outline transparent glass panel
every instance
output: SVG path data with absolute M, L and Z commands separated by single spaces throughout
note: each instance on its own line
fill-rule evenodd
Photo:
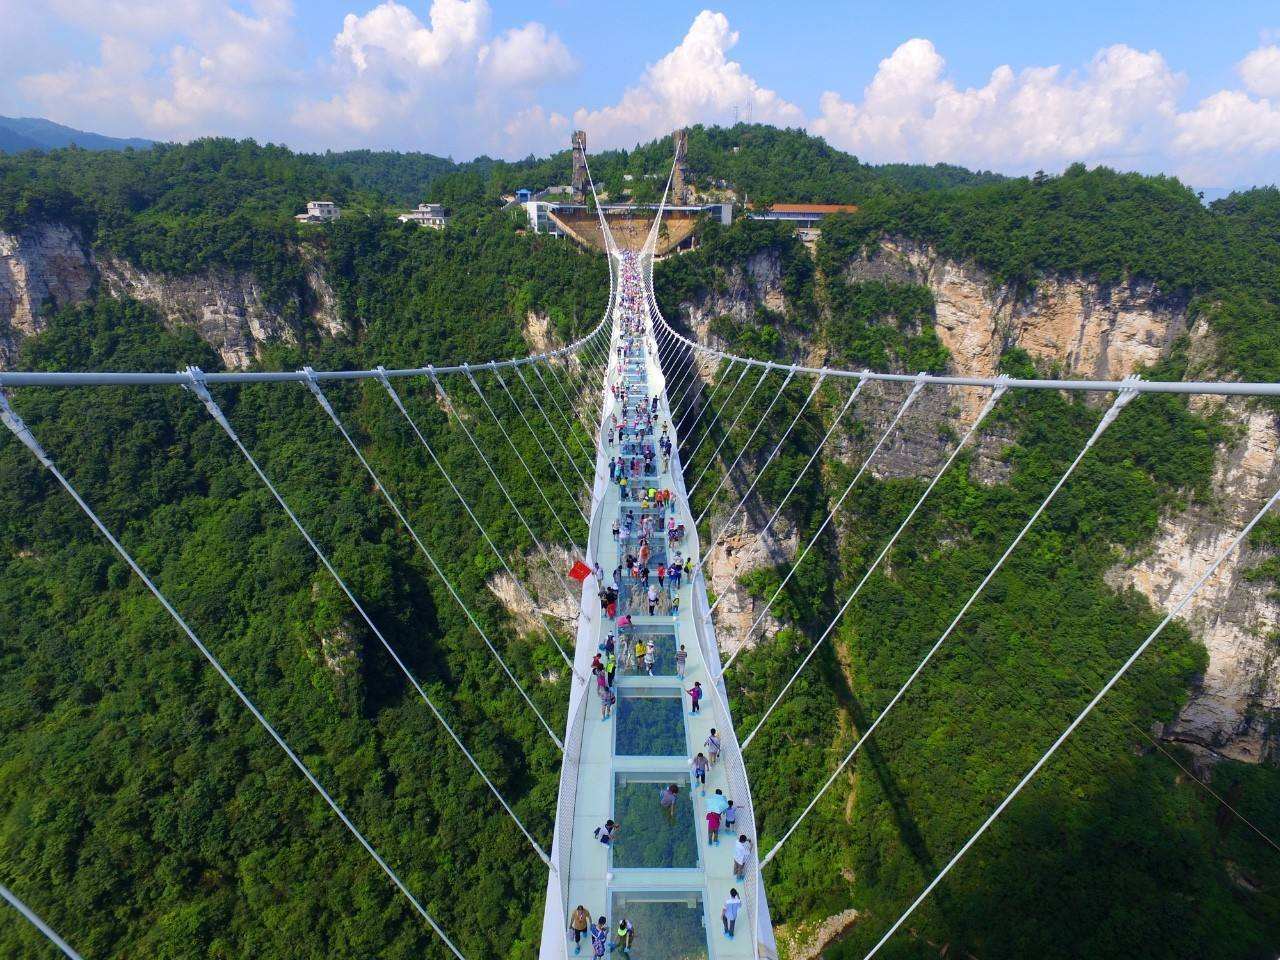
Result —
M 623 675 L 638 675 L 647 673 L 642 656 L 637 657 L 636 646 L 637 642 L 647 645 L 649 641 L 653 641 L 655 658 L 652 676 L 674 676 L 676 672 L 675 652 L 676 648 L 676 640 L 673 631 L 656 628 L 641 627 L 626 631 L 619 640 L 624 649 L 619 649 L 619 661 Z
M 613 818 L 622 828 L 618 841 L 612 848 L 612 864 L 618 868 L 696 868 L 698 864 L 698 846 L 691 793 L 687 775 L 674 778 L 677 793 L 675 807 L 667 808 L 660 803 L 663 790 L 674 782 L 671 774 L 616 773 Z
M 616 931 L 620 919 L 628 919 L 634 927 L 634 944 L 630 952 L 633 960 L 704 960 L 708 957 L 707 940 L 701 893 L 694 892 L 669 893 L 648 891 L 637 893 L 614 891 L 612 899 L 612 932 Z
M 624 688 L 619 690 L 619 699 L 616 708 L 616 734 L 615 753 L 624 756 L 687 756 L 683 704 L 678 690 L 631 691 Z

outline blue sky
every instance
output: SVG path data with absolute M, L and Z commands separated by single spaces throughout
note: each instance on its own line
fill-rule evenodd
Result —
M 1232 186 L 1275 181 L 1280 165 L 1280 6 L 1272 3 L 988 4 L 781 3 L 689 4 L 662 0 L 606 6 L 574 0 L 534 3 L 502 0 L 98 0 L 0 0 L 0 113 L 38 115 L 101 132 L 181 140 L 208 134 L 251 136 L 307 149 L 369 147 L 425 150 L 464 158 L 482 152 L 511 157 L 555 148 L 580 124 L 594 146 L 628 146 L 689 122 L 731 122 L 736 111 L 760 121 L 802 126 L 871 161 L 949 161 L 1017 173 L 1060 169 L 1075 160 L 1178 175 L 1199 186 Z

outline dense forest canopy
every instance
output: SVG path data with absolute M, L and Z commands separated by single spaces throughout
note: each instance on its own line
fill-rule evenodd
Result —
M 28 452 L 4 432 L 0 455 L 0 872 L 88 957 L 444 957 L 441 946 Z M 220 430 L 182 389 L 17 391 L 13 401 L 66 472 L 469 956 L 530 957 L 540 936 L 545 870 Z M 297 342 L 264 348 L 263 369 L 444 363 L 525 353 L 531 312 L 563 343 L 598 323 L 609 285 L 603 260 L 524 229 L 497 201 L 506 191 L 566 182 L 569 153 L 514 162 L 357 151 L 308 157 L 277 146 L 213 139 L 111 154 L 68 150 L 0 157 L 0 230 L 66 224 L 97 251 L 164 274 L 249 270 L 283 313 L 306 301 L 306 270 L 323 270 L 346 333 L 335 338 L 287 316 Z M 690 127 L 689 164 L 698 186 L 768 200 L 857 202 L 858 213 L 829 220 L 814 254 L 784 227 L 746 220 L 706 227 L 697 250 L 658 265 L 662 309 L 678 324 L 682 305 L 734 289 L 752 261 L 776 263 L 785 308 L 710 319 L 710 333 L 738 352 L 772 360 L 822 353 L 835 365 L 909 371 L 947 367 L 927 286 L 848 279 L 843 266 L 887 237 L 915 240 L 1027 290 L 1048 273 L 1151 284 L 1212 322 L 1222 375 L 1280 380 L 1280 191 L 1259 188 L 1206 206 L 1175 180 L 1072 167 L 1064 176 L 1009 179 L 947 166 L 867 165 L 798 130 Z M 1146 397 L 1126 410 L 979 603 L 930 671 L 773 864 L 766 879 L 775 920 L 792 926 L 856 906 L 863 919 L 829 956 L 859 957 L 1158 616 L 1143 596 L 1111 587 L 1107 571 L 1149 541 L 1170 506 L 1204 499 L 1227 426 L 1174 397 Z M 1180 747 L 1153 747 L 1146 733 L 1175 714 L 1204 665 L 1204 648 L 1181 626 L 1171 631 L 882 956 L 1271 958 L 1280 940 L 1280 859 L 1179 771 Z M 781 833 L 894 690 L 1097 423 L 1097 406 L 1043 393 L 1009 400 L 993 415 L 985 457 L 1000 467 L 983 478 L 976 454 L 961 459 L 747 754 L 763 847 Z M 232 423 L 535 835 L 550 838 L 560 757 L 304 386 L 285 384 L 216 389 Z M 792 382 L 769 417 L 798 424 L 756 490 L 774 505 L 800 476 L 785 516 L 815 555 L 774 604 L 787 626 L 746 654 L 730 674 L 735 720 L 745 730 L 759 718 L 923 485 L 919 478 L 865 479 L 835 529 L 817 530 L 853 470 L 849 456 L 901 402 L 898 394 L 868 394 L 835 453 L 801 471 L 848 392 L 829 382 L 802 413 L 808 385 Z M 487 586 L 500 565 L 380 386 L 344 384 L 327 391 L 356 440 L 555 727 L 563 723 L 568 679 L 548 638 L 521 628 Z M 47 329 L 26 342 L 17 365 L 33 369 L 220 369 L 220 358 L 190 330 L 99 289 L 84 305 L 49 312 Z M 429 383 L 405 384 L 408 409 L 519 574 L 539 565 L 533 545 Z M 465 379 L 444 384 L 502 477 L 545 462 L 534 434 L 514 428 L 517 455 Z M 597 181 L 654 200 L 670 167 L 670 139 L 591 156 Z M 1276 769 L 1221 762 L 1213 784 L 1263 832 L 1280 836 Z M 583 536 L 566 488 L 549 475 L 509 487 L 539 538 L 563 546 L 555 511 Z M 726 414 L 685 470 L 700 471 L 733 420 L 732 451 L 761 420 L 770 390 L 747 403 L 724 382 L 711 396 Z M 441 233 L 395 222 L 394 211 L 424 199 L 446 203 L 455 220 Z M 0 955 L 43 956 L 48 946 L 18 921 L 0 923 Z M 297 224 L 292 217 L 315 198 L 335 199 L 348 213 L 332 225 Z M 506 425 L 522 422 L 504 389 L 481 377 L 483 394 Z M 770 597 L 786 569 L 759 568 L 745 579 L 757 599 Z M 1182 378 L 1189 362 L 1181 344 L 1146 377 Z M 779 435 L 759 429 L 745 462 L 760 462 Z M 1001 363 L 1014 376 L 1036 373 L 1029 356 L 1011 350 Z M 538 425 L 546 448 L 590 440 Z M 951 428 L 935 417 L 912 423 L 945 443 Z

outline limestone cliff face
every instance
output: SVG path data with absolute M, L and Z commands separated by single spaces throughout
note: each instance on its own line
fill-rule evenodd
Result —
M 1189 605 L 1182 618 L 1208 649 L 1209 665 L 1180 716 L 1163 731 L 1167 738 L 1190 744 L 1211 756 L 1219 755 L 1248 762 L 1275 761 L 1280 758 L 1280 607 L 1272 583 L 1250 580 L 1248 574 L 1265 556 L 1246 543 L 1227 559 Z M 1201 398 L 1201 409 L 1218 409 L 1227 421 L 1239 425 L 1238 438 L 1223 446 L 1215 466 L 1212 496 L 1207 504 L 1197 504 L 1162 518 L 1157 536 L 1146 552 L 1114 568 L 1110 578 L 1115 584 L 1137 588 L 1162 609 L 1172 608 L 1280 484 L 1280 432 L 1274 412 L 1237 399 Z
M 68 227 L 56 224 L 43 224 L 14 234 L 0 231 L 0 370 L 10 365 L 22 340 L 44 329 L 43 315 L 47 304 L 77 303 L 87 297 L 95 282 L 95 273 L 78 235 Z
M 891 279 L 928 285 L 936 301 L 936 330 L 951 356 L 949 373 L 993 377 L 1003 351 L 1021 346 L 1041 365 L 1066 377 L 1119 379 L 1164 357 L 1177 336 L 1190 334 L 1192 364 L 1198 375 L 1211 379 L 1211 337 L 1201 323 L 1189 330 L 1186 300 L 1139 281 L 1106 286 L 1080 277 L 1047 277 L 1028 290 L 998 283 L 978 266 L 949 260 L 924 245 L 891 237 L 846 266 L 848 280 Z M 1205 754 L 1256 762 L 1280 757 L 1280 641 L 1280 610 L 1269 584 L 1249 581 L 1246 574 L 1262 557 L 1248 546 L 1221 568 L 1183 618 L 1208 649 L 1209 665 L 1180 716 L 1165 730 L 1166 737 L 1198 746 Z M 1243 401 L 1206 398 L 1199 402 L 1202 410 L 1219 409 L 1226 420 L 1239 425 L 1239 438 L 1220 449 L 1210 501 L 1163 517 L 1157 537 L 1139 554 L 1120 562 L 1108 578 L 1118 588 L 1136 588 L 1161 609 L 1171 608 L 1242 525 L 1280 483 L 1280 427 L 1274 414 Z M 926 390 L 916 401 L 898 432 L 872 463 L 876 476 L 931 476 L 958 436 L 973 420 L 986 398 L 986 390 Z M 721 315 L 749 321 L 762 304 L 776 310 L 783 306 L 777 260 L 762 253 L 731 273 L 725 286 L 681 307 L 681 320 L 706 343 L 711 320 Z M 868 385 L 858 405 L 865 435 L 836 435 L 833 453 L 850 462 L 858 461 L 888 424 L 907 391 L 899 385 Z M 1012 438 L 986 435 L 979 445 L 973 475 L 985 482 L 999 482 L 1008 476 L 1000 453 Z M 818 366 L 823 359 L 811 343 L 793 343 L 793 356 Z M 740 561 L 734 575 L 751 568 Z M 725 576 L 712 568 L 712 580 Z
M 723 349 L 725 345 L 710 334 L 709 327 L 713 319 L 725 316 L 739 322 L 752 321 L 759 307 L 781 313 L 786 305 L 781 283 L 781 265 L 778 257 L 768 252 L 761 252 L 750 257 L 741 265 L 730 270 L 723 285 L 695 302 L 681 304 L 681 318 L 688 327 L 695 332 L 699 340 L 718 349 Z
M 122 258 L 90 251 L 76 231 L 60 224 L 38 224 L 14 233 L 0 232 L 0 369 L 11 365 L 22 339 L 42 330 L 49 311 L 85 301 L 97 291 L 120 297 L 127 296 L 154 306 L 170 326 L 192 326 L 219 354 L 228 368 L 244 367 L 256 358 L 262 345 L 272 341 L 297 342 L 301 322 L 308 322 L 322 333 L 333 335 L 343 332 L 334 294 L 314 256 L 301 251 L 308 288 L 305 304 L 298 296 L 281 309 L 267 303 L 255 278 L 247 271 L 219 268 L 188 276 L 174 276 L 142 270 Z
M 951 354 L 951 371 L 957 375 L 994 377 L 1003 351 L 1019 346 L 1047 368 L 1057 368 L 1065 378 L 1119 379 L 1162 358 L 1178 335 L 1186 331 L 1186 299 L 1165 296 L 1152 284 L 1133 282 L 1108 286 L 1076 277 L 1046 277 L 1029 290 L 996 283 L 983 269 L 944 258 L 928 247 L 910 241 L 887 239 L 847 267 L 849 280 L 887 279 L 928 285 L 936 300 L 936 332 Z M 974 393 L 965 400 L 963 416 L 970 419 L 981 408 L 982 396 Z

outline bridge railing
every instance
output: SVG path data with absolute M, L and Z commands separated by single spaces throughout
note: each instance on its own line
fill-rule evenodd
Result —
M 703 570 L 699 568 L 693 573 L 693 623 L 700 651 L 712 681 L 711 692 L 725 721 L 722 733 L 721 762 L 735 808 L 739 811 L 740 832 L 746 833 L 752 841 L 745 880 L 740 889 L 748 920 L 754 955 L 769 960 L 778 957 L 760 869 L 758 844 L 759 838 L 752 795 L 740 743 L 732 720 L 715 631 L 708 600 L 707 585 Z M 652 333 L 663 320 L 652 290 L 652 254 L 645 254 L 640 265 L 651 325 L 650 340 L 653 351 L 657 351 L 657 342 Z M 680 502 L 689 503 L 680 456 L 678 438 L 673 435 L 671 476 Z M 698 532 L 695 525 L 690 531 L 693 556 L 701 556 Z

